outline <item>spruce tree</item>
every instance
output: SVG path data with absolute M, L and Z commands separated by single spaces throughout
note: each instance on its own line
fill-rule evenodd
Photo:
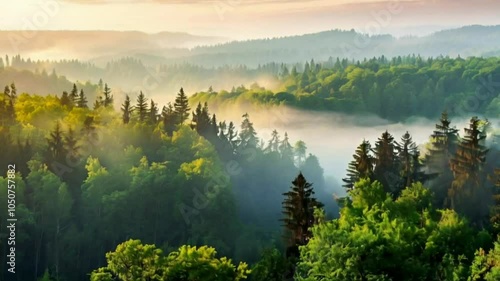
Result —
M 460 139 L 455 156 L 450 160 L 451 169 L 454 175 L 454 179 L 451 187 L 448 193 L 450 207 L 469 218 L 474 224 L 482 225 L 484 216 L 488 215 L 484 207 L 488 205 L 484 200 L 487 191 L 485 187 L 485 176 L 483 172 L 483 168 L 488 150 L 483 144 L 486 137 L 479 128 L 481 120 L 476 117 L 470 119 L 469 128 L 464 128 L 465 134 L 464 138 Z
M 73 84 L 73 87 L 70 93 L 70 98 L 73 105 L 77 104 L 78 98 L 79 98 L 78 91 L 76 84 Z
M 183 88 L 181 88 L 175 100 L 174 105 L 176 115 L 177 119 L 177 124 L 181 124 L 185 122 L 188 119 L 190 110 L 188 98 L 185 94 Z
M 143 91 L 141 91 L 137 98 L 137 103 L 135 107 L 138 117 L 139 122 L 143 122 L 145 121 L 148 114 L 147 100 L 142 92 Z
M 64 141 L 64 136 L 59 122 L 57 122 L 54 130 L 50 132 L 49 138 L 47 138 L 47 143 L 48 145 L 45 156 L 45 162 L 49 168 L 57 175 L 60 174 L 56 171 L 60 165 L 65 165 L 66 161 L 66 157 L 68 152 L 66 149 Z
M 284 137 L 284 139 L 280 142 L 279 149 L 280 154 L 282 159 L 293 161 L 294 154 L 293 153 L 293 148 L 289 141 L 289 138 L 287 132 L 285 132 Z
M 341 180 L 345 183 L 343 186 L 347 192 L 351 191 L 354 187 L 355 183 L 364 178 L 372 179 L 373 181 L 375 159 L 370 155 L 371 151 L 371 145 L 368 141 L 364 140 L 359 146 L 358 146 L 354 155 L 353 156 L 354 160 L 349 163 L 347 171 L 347 177 Z
M 62 95 L 60 99 L 60 102 L 62 106 L 66 106 L 70 107 L 72 104 L 71 98 L 70 97 L 68 93 L 69 92 L 63 91 Z
M 280 141 L 279 134 L 277 131 L 278 130 L 273 130 L 271 137 L 271 138 L 268 143 L 268 146 L 266 147 L 266 151 L 271 152 L 279 152 Z
M 162 112 L 162 118 L 163 126 L 164 130 L 168 136 L 172 136 L 176 126 L 176 116 L 174 108 L 172 104 L 168 102 L 168 105 L 163 107 Z
M 284 222 L 285 232 L 286 232 L 285 237 L 287 240 L 287 256 L 292 257 L 298 257 L 298 247 L 307 244 L 311 236 L 310 228 L 315 224 L 314 208 L 322 208 L 323 204 L 316 200 L 313 196 L 315 194 L 311 182 L 309 184 L 301 172 L 292 183 L 291 190 L 283 194 L 285 198 L 282 204 L 284 218 L 280 220 Z
M 375 158 L 374 179 L 378 181 L 383 185 L 386 192 L 391 193 L 393 197 L 397 197 L 400 193 L 401 179 L 399 175 L 398 163 L 397 159 L 396 150 L 396 145 L 393 136 L 387 131 L 382 134 L 382 135 L 376 142 L 374 150 Z
M 158 109 L 155 102 L 151 99 L 150 106 L 148 113 L 148 120 L 150 124 L 156 124 L 158 120 Z
M 257 148 L 258 142 L 257 134 L 253 126 L 253 123 L 250 121 L 249 116 L 246 112 L 242 117 L 244 118 L 244 119 L 241 125 L 241 130 L 239 134 L 240 142 L 240 148 L 242 149 L 253 148 Z
M 128 124 L 130 122 L 133 110 L 133 108 L 131 105 L 131 101 L 129 95 L 126 95 L 124 103 L 123 103 L 121 108 L 122 114 L 122 120 L 124 124 Z
M 414 157 L 418 152 L 416 143 L 413 141 L 411 136 L 408 131 L 402 136 L 400 143 L 395 142 L 396 146 L 395 147 L 397 152 L 398 162 L 400 166 L 401 186 L 398 188 L 403 189 L 410 186 L 414 181 L 413 177 L 414 173 L 413 169 L 414 165 L 413 162 L 415 159 Z
M 424 158 L 424 165 L 428 172 L 434 179 L 428 184 L 430 188 L 434 193 L 434 203 L 437 208 L 442 208 L 447 206 L 446 199 L 453 180 L 453 174 L 450 167 L 450 161 L 455 153 L 458 142 L 458 129 L 450 126 L 451 122 L 446 111 L 444 111 L 441 116 L 439 123 L 435 125 L 436 128 L 431 136 L 431 143 L 427 153 Z
M 81 89 L 77 101 L 77 107 L 82 108 L 88 108 L 87 103 L 87 99 L 83 90 L 84 89 Z
M 113 96 L 111 93 L 111 89 L 109 88 L 107 82 L 104 87 L 104 91 L 103 92 L 104 98 L 102 102 L 102 103 L 104 107 L 108 107 L 113 105 Z

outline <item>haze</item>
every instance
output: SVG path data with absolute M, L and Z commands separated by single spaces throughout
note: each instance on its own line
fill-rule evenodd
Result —
M 418 0 L 392 1 L 362 0 L 220 0 L 209 1 L 201 0 L 182 1 L 178 0 L 142 0 L 138 1 L 122 0 L 41 0 L 11 1 L 1 0 L 0 2 L 9 7 L 9 12 L 3 14 L 0 24 L 2 30 L 16 30 L 33 29 L 26 22 L 34 23 L 35 30 L 134 30 L 152 33 L 166 31 L 228 37 L 234 39 L 244 39 L 283 36 L 308 33 L 336 28 L 345 29 L 353 28 L 364 33 L 390 33 L 394 35 L 421 35 L 447 28 L 474 24 L 493 25 L 500 23 L 498 12 L 500 8 L 500 2 L 495 0 L 470 1 L 466 0 Z M 379 28 L 369 28 L 369 23 L 377 19 L 375 14 L 384 11 L 391 12 L 390 20 L 386 22 L 379 21 Z M 46 19 L 39 16 L 42 4 L 49 5 L 56 5 L 57 9 Z M 397 8 L 389 9 L 390 4 Z

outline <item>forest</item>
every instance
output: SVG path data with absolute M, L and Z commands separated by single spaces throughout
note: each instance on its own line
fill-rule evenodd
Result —
M 500 99 L 498 95 L 500 87 L 500 71 L 499 58 L 430 58 L 424 59 L 418 56 L 413 55 L 389 59 L 383 56 L 376 58 L 366 59 L 362 62 L 351 63 L 346 59 L 329 59 L 326 63 L 307 62 L 300 68 L 281 65 L 279 72 L 279 85 L 274 91 L 255 84 L 249 87 L 240 87 L 227 91 L 200 92 L 191 97 L 194 102 L 210 102 L 213 106 L 248 102 L 261 104 L 284 105 L 309 110 L 331 111 L 359 115 L 373 114 L 385 119 L 398 122 L 416 116 L 438 119 L 440 111 L 447 109 L 451 116 L 462 116 L 467 112 L 498 118 Z
M 343 180 L 348 197 L 336 197 L 326 191 L 324 173 L 317 156 L 307 153 L 307 144 L 300 140 L 291 140 L 286 132 L 273 131 L 271 139 L 261 140 L 248 114 L 242 113 L 241 120 L 219 120 L 211 104 L 241 94 L 209 91 L 189 97 L 182 87 L 171 102 L 161 105 L 141 92 L 135 97 L 126 95 L 118 105 L 116 94 L 106 82 L 94 86 L 94 99 L 81 84 L 70 85 L 58 95 L 43 95 L 20 92 L 15 83 L 8 83 L 0 97 L 0 174 L 0 185 L 3 191 L 15 180 L 16 228 L 16 280 L 69 281 L 77 280 L 112 281 L 161 280 L 166 281 L 235 280 L 350 280 L 500 280 L 500 126 L 487 119 L 472 116 L 467 127 L 457 129 L 446 111 L 436 118 L 436 128 L 429 127 L 429 142 L 417 145 L 409 132 L 399 137 L 385 130 L 374 144 L 364 140 L 354 152 Z M 325 105 L 331 92 L 332 100 L 351 98 L 358 111 L 369 110 L 388 118 L 402 118 L 409 113 L 401 107 L 412 108 L 412 99 L 397 100 L 398 111 L 387 101 L 388 108 L 369 108 L 361 92 L 372 93 L 367 87 L 372 80 L 395 99 L 413 93 L 424 116 L 432 115 L 431 106 L 442 107 L 464 99 L 456 97 L 457 89 L 475 90 L 474 83 L 480 77 L 499 76 L 498 59 L 423 59 L 409 57 L 415 66 L 380 59 L 353 65 L 341 60 L 329 69 L 308 62 L 300 75 L 294 68 L 282 78 L 290 93 L 272 95 L 257 87 L 237 90 L 256 100 L 267 102 L 262 96 L 289 98 L 291 107 L 309 90 Z M 6 212 L 0 212 L 0 243 L 5 246 L 8 235 Z M 483 113 L 498 117 L 498 98 L 490 97 L 491 101 L 482 107 Z M 8 192 L 1 192 L 0 209 L 7 210 Z M 7 249 L 2 247 L 1 268 L 6 269 Z M 425 104 L 428 95 L 442 100 Z M 428 77 L 428 83 L 408 82 Z M 3 269 L 5 281 L 13 276 Z

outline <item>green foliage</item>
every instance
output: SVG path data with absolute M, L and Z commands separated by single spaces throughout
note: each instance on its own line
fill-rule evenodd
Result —
M 474 234 L 465 221 L 452 211 L 437 213 L 431 208 L 431 193 L 420 184 L 415 184 L 403 191 L 398 199 L 394 201 L 384 190 L 381 184 L 364 179 L 357 183 L 351 193 L 352 199 L 341 211 L 341 215 L 339 219 L 320 224 L 312 228 L 313 237 L 306 246 L 301 247 L 301 260 L 298 265 L 296 280 L 462 280 L 467 274 L 466 257 L 470 257 L 474 250 Z M 468 240 L 473 243 L 463 243 Z
M 161 250 L 152 245 L 144 245 L 138 240 L 129 240 L 117 246 L 115 251 L 106 254 L 107 266 L 98 269 L 92 272 L 91 277 L 91 281 L 105 281 L 109 280 L 132 281 L 167 281 L 171 280 L 196 281 L 200 280 L 215 281 L 238 281 L 247 278 L 250 271 L 245 263 L 239 263 L 237 266 L 232 264 L 232 260 L 225 258 L 217 258 L 215 249 L 210 247 L 205 246 L 201 247 L 181 246 L 178 251 L 174 251 L 166 256 L 163 255 Z
M 268 249 L 264 251 L 259 262 L 255 264 L 252 268 L 252 272 L 250 276 L 250 281 L 282 281 L 287 271 L 290 267 L 290 263 L 279 250 L 274 248 L 275 249 Z
M 285 105 L 310 110 L 319 110 L 340 112 L 359 115 L 372 114 L 395 121 L 402 121 L 413 116 L 435 118 L 439 112 L 448 109 L 454 116 L 463 116 L 468 107 L 467 101 L 478 101 L 477 112 L 481 114 L 489 113 L 493 118 L 498 116 L 498 100 L 493 84 L 500 79 L 497 65 L 500 58 L 487 58 L 471 57 L 466 59 L 442 57 L 425 59 L 414 56 L 399 57 L 389 60 L 383 56 L 366 59 L 361 63 L 350 62 L 346 59 L 338 60 L 336 64 L 332 59 L 317 66 L 315 71 L 307 71 L 308 63 L 295 65 L 291 74 L 279 75 L 284 66 L 276 65 L 275 76 L 280 85 L 271 91 L 264 89 L 248 89 L 240 87 L 229 93 L 222 91 L 218 93 L 199 92 L 190 99 L 194 103 L 209 101 L 213 106 L 241 104 L 249 102 L 275 106 Z

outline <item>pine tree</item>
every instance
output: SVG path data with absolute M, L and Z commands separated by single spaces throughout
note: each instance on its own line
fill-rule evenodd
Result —
M 450 161 L 454 154 L 455 154 L 458 141 L 458 129 L 450 126 L 451 122 L 448 118 L 448 114 L 445 110 L 441 115 L 440 122 L 435 125 L 436 129 L 431 136 L 431 146 L 424 158 L 424 164 L 429 173 L 434 179 L 429 185 L 430 189 L 434 192 L 435 204 L 436 208 L 443 208 L 446 206 L 450 206 L 446 202 L 447 194 L 453 180 L 453 174 L 450 167 Z
M 150 107 L 148 113 L 148 120 L 150 124 L 156 124 L 158 120 L 158 109 L 154 101 L 151 98 Z
M 400 166 L 400 175 L 402 180 L 401 183 L 402 185 L 398 188 L 403 189 L 410 186 L 414 181 L 413 177 L 414 173 L 413 170 L 414 164 L 413 166 L 414 157 L 418 152 L 416 143 L 413 141 L 411 136 L 408 131 L 401 137 L 401 143 L 395 142 L 395 147 L 397 152 L 398 162 Z
M 257 148 L 257 146 L 259 142 L 257 136 L 257 134 L 253 126 L 253 122 L 250 122 L 249 115 L 246 113 L 242 116 L 244 119 L 241 125 L 241 130 L 239 135 L 240 141 L 240 148 L 242 149 L 253 148 Z
M 71 99 L 68 93 L 69 92 L 63 91 L 62 95 L 60 99 L 60 102 L 62 106 L 66 106 L 70 107 L 72 104 Z
M 481 204 L 481 198 L 484 198 L 485 186 L 483 168 L 488 150 L 483 144 L 486 137 L 479 128 L 481 120 L 474 116 L 470 121 L 469 128 L 464 128 L 465 134 L 464 138 L 459 141 L 455 156 L 451 159 L 450 163 L 454 178 L 452 185 L 448 193 L 450 205 L 449 207 L 466 216 L 473 222 L 481 225 L 483 217 L 488 214 L 484 214 L 484 209 L 481 205 L 473 206 L 477 204 Z
M 138 117 L 139 122 L 144 122 L 146 119 L 148 113 L 147 100 L 142 92 L 143 91 L 141 91 L 137 98 L 137 103 L 135 107 Z
M 103 96 L 104 94 L 104 99 L 102 103 L 104 107 L 114 106 L 113 105 L 113 100 L 114 102 L 113 96 L 111 93 L 111 89 L 109 88 L 107 82 L 104 87 Z
M 238 134 L 238 133 L 235 126 L 233 122 L 231 121 L 228 126 L 226 135 L 229 142 L 232 148 L 232 152 L 236 152 L 237 149 L 239 145 Z
M 185 122 L 188 119 L 190 110 L 189 103 L 188 99 L 184 92 L 183 88 L 181 88 L 175 100 L 174 106 L 177 119 L 177 124 L 181 124 Z
M 129 95 L 126 95 L 124 103 L 123 102 L 121 110 L 122 112 L 122 120 L 124 124 L 128 124 L 130 122 L 133 111 L 133 107 L 131 105 L 131 101 Z
M 192 124 L 193 128 L 202 136 L 207 137 L 209 130 L 210 124 L 211 122 L 208 110 L 208 106 L 206 102 L 202 108 L 201 104 L 200 102 L 197 106 L 197 107 L 193 113 Z
M 380 182 L 385 188 L 386 192 L 391 193 L 395 197 L 399 196 L 400 188 L 400 180 L 396 150 L 394 139 L 392 135 L 386 130 L 378 140 L 375 145 L 374 151 L 375 157 L 374 179 Z
M 289 138 L 287 132 L 285 132 L 284 137 L 284 139 L 280 142 L 279 149 L 280 154 L 282 159 L 290 160 L 293 161 L 294 154 L 293 153 L 293 148 L 289 141 Z
M 78 90 L 76 84 L 73 84 L 73 87 L 70 94 L 70 98 L 73 105 L 77 104 L 78 98 L 79 97 L 78 94 Z
M 345 183 L 343 186 L 347 192 L 351 191 L 354 187 L 355 183 L 364 178 L 373 179 L 374 175 L 374 169 L 375 159 L 370 155 L 371 149 L 371 145 L 368 141 L 365 140 L 358 146 L 354 155 L 353 156 L 354 160 L 349 163 L 347 171 L 347 177 L 341 180 Z
M 163 126 L 164 130 L 168 136 L 172 136 L 176 126 L 176 116 L 174 108 L 172 104 L 168 102 L 168 105 L 163 107 L 162 112 L 162 118 Z
M 87 99 L 83 90 L 84 89 L 81 89 L 77 101 L 77 107 L 82 108 L 88 108 L 87 103 Z
M 323 204 L 318 201 L 313 197 L 314 191 L 311 183 L 308 183 L 302 173 L 299 174 L 292 183 L 293 185 L 290 191 L 283 194 L 285 198 L 282 204 L 284 218 L 280 221 L 284 222 L 284 226 L 286 231 L 287 247 L 287 255 L 290 257 L 298 257 L 298 247 L 307 244 L 311 236 L 310 228 L 314 225 L 315 221 L 314 214 L 314 208 L 322 208 Z
M 279 152 L 280 140 L 277 130 L 273 130 L 271 137 L 271 138 L 268 143 L 268 146 L 266 147 L 266 151 L 271 152 Z
M 57 175 L 60 174 L 55 170 L 59 169 L 57 167 L 61 165 L 65 165 L 67 153 L 68 152 L 65 147 L 63 133 L 59 122 L 57 122 L 54 130 L 50 134 L 49 138 L 47 140 L 48 147 L 45 156 L 45 162 L 50 169 Z

